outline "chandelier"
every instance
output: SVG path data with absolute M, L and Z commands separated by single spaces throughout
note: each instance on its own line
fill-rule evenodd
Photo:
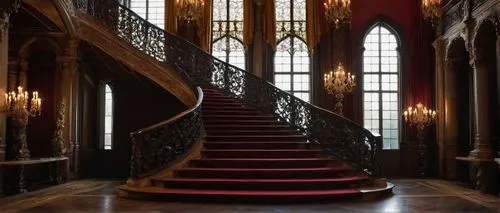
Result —
M 328 74 L 325 73 L 324 78 L 324 86 L 327 93 L 335 95 L 334 112 L 340 115 L 343 115 L 342 108 L 343 108 L 342 103 L 344 95 L 342 94 L 351 92 L 355 86 L 355 75 L 351 75 L 349 71 L 346 75 L 346 73 L 342 64 L 343 63 L 339 63 L 335 71 L 332 71 Z
M 434 24 L 436 20 L 440 18 L 442 14 L 441 1 L 442 0 L 422 0 L 422 5 L 421 3 L 422 9 L 423 18 L 428 19 Z
M 350 23 L 351 11 L 350 7 L 351 1 L 349 0 L 328 0 L 324 2 L 325 12 L 325 16 L 327 21 L 332 24 L 337 28 L 343 23 Z
M 417 129 L 417 135 L 419 151 L 419 172 L 421 177 L 425 177 L 426 164 L 426 160 L 425 143 L 424 139 L 425 139 L 424 131 L 425 127 L 429 126 L 436 118 L 436 111 L 427 108 L 420 103 L 418 103 L 415 108 L 411 107 L 404 111 L 404 117 L 406 122 L 411 126 L 415 126 Z
M 435 120 L 436 116 L 436 111 L 429 109 L 428 109 L 420 103 L 418 103 L 415 108 L 411 107 L 410 107 L 406 110 L 404 112 L 405 121 L 409 123 L 412 127 L 413 126 L 417 127 L 417 130 L 422 130 L 426 127 L 428 126 Z
M 202 16 L 203 12 L 204 4 L 204 0 L 177 0 L 176 4 L 177 10 L 177 15 L 181 20 L 185 20 L 189 22 L 193 21 L 200 18 Z
M 12 119 L 13 135 L 14 139 L 19 146 L 18 152 L 15 159 L 21 160 L 25 160 L 30 158 L 26 137 L 26 127 L 28 124 L 28 117 L 34 117 L 39 116 L 41 112 L 41 99 L 37 91 L 33 92 L 31 100 L 29 100 L 28 93 L 27 91 L 23 91 L 23 88 L 19 86 L 17 92 L 13 91 L 5 94 L 5 100 L 4 105 L 2 111 L 6 113 Z M 28 102 L 30 103 L 28 107 Z

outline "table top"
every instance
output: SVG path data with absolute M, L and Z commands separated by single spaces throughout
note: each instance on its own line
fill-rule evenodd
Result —
M 68 157 L 52 157 L 48 158 L 34 158 L 27 160 L 20 160 L 4 161 L 0 161 L 0 166 L 4 165 L 6 166 L 25 165 L 36 164 L 53 162 L 58 161 L 63 161 L 68 160 Z

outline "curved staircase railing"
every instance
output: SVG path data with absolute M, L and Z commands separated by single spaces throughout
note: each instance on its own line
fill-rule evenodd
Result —
M 121 38 L 144 53 L 167 65 L 181 68 L 178 71 L 187 73 L 192 81 L 199 85 L 207 85 L 221 89 L 228 95 L 235 97 L 245 103 L 262 111 L 274 114 L 300 131 L 311 141 L 320 145 L 333 156 L 344 161 L 353 167 L 374 176 L 381 176 L 381 164 L 378 160 L 377 155 L 382 148 L 382 139 L 356 123 L 326 110 L 310 104 L 282 90 L 254 75 L 217 59 L 188 41 L 164 31 L 145 20 L 131 10 L 121 5 L 115 0 L 74 0 L 76 8 L 80 11 L 92 16 L 104 26 L 115 33 Z

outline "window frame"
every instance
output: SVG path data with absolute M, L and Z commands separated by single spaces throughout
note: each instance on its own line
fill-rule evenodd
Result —
M 301 37 L 300 32 L 296 33 L 293 26 L 295 26 L 295 22 L 304 22 L 305 30 L 302 36 L 306 36 L 307 34 L 307 14 L 305 20 L 294 20 L 294 4 L 296 0 L 287 0 L 290 1 L 290 26 L 292 26 L 289 31 L 279 31 L 278 27 L 278 23 L 287 22 L 289 21 L 278 21 L 276 17 L 276 38 L 278 39 L 276 43 L 276 48 L 273 52 L 272 58 L 273 62 L 272 70 L 273 70 L 272 78 L 273 83 L 276 87 L 276 75 L 290 75 L 290 90 L 282 90 L 302 100 L 300 97 L 294 95 L 295 92 L 300 93 L 305 93 L 307 92 L 309 96 L 309 100 L 305 102 L 313 103 L 313 91 L 314 87 L 313 82 L 313 64 L 312 55 L 310 51 L 307 47 L 307 43 L 306 38 Z M 295 47 L 294 46 L 294 40 L 299 39 L 305 45 L 307 50 L 309 63 L 307 72 L 294 72 L 293 66 L 294 68 L 293 59 L 294 55 L 290 55 L 291 59 L 290 67 L 290 72 L 276 72 L 276 55 L 278 48 L 277 48 L 281 43 L 287 39 L 291 39 L 291 48 Z M 299 90 L 294 90 L 294 82 L 293 78 L 295 74 L 300 75 L 308 74 L 309 80 L 309 91 Z M 285 34 L 285 36 L 278 38 L 279 36 Z M 307 7 L 307 1 L 305 1 L 306 7 Z M 306 14 L 308 13 L 306 8 Z
M 383 150 L 399 150 L 401 145 L 403 129 L 402 111 L 403 107 L 403 57 L 402 51 L 403 43 L 401 37 L 401 33 L 385 21 L 377 21 L 368 28 L 362 38 L 361 43 L 362 50 L 360 56 L 361 62 L 360 64 L 361 76 L 360 80 L 362 97 L 362 124 L 365 129 L 365 93 L 374 93 L 378 94 L 379 110 L 378 108 L 379 124 L 379 130 L 378 134 L 384 139 L 383 130 L 383 111 L 383 94 L 397 93 L 398 103 L 397 107 L 398 131 L 398 148 L 387 148 L 383 147 Z M 397 53 L 397 72 L 382 72 L 382 49 L 381 47 L 382 43 L 379 38 L 378 47 L 379 54 L 378 59 L 379 72 L 365 72 L 364 68 L 366 48 L 364 46 L 368 35 L 375 27 L 382 27 L 391 33 L 396 39 L 397 47 L 394 49 Z M 382 88 L 382 74 L 397 74 L 398 77 L 397 92 L 384 90 Z M 371 75 L 377 75 L 379 84 L 379 90 L 365 90 L 364 80 L 366 74 Z M 377 35 L 381 35 L 379 31 Z
M 98 95 L 99 99 L 97 103 L 99 104 L 99 131 L 98 129 L 99 135 L 99 149 L 103 151 L 112 151 L 114 148 L 114 126 L 115 110 L 115 96 L 114 87 L 112 83 L 108 81 L 102 81 L 99 85 L 99 93 Z M 105 137 L 106 133 L 105 131 L 106 126 L 105 122 L 106 116 L 106 86 L 110 87 L 111 93 L 110 91 L 111 97 L 111 133 L 111 142 L 109 150 L 106 147 Z
M 166 0 L 164 1 L 163 6 L 163 16 L 162 14 L 163 19 L 163 23 L 160 23 L 158 26 L 157 23 L 153 23 L 149 16 L 150 16 L 150 0 L 144 0 L 145 5 L 144 19 L 150 23 L 160 28 L 161 29 L 165 29 L 166 19 L 165 21 L 166 13 L 166 8 L 167 4 Z M 135 12 L 135 13 L 141 17 L 142 17 L 141 13 L 140 13 L 136 11 L 132 8 L 132 2 L 137 0 L 122 0 L 119 2 L 126 7 L 130 9 Z M 160 7 L 153 7 L 156 8 L 162 8 Z M 155 20 L 159 20 L 157 19 L 152 19 Z
M 214 7 L 212 7 L 211 12 L 211 24 L 210 49 L 210 54 L 213 55 L 213 49 L 214 51 L 213 45 L 217 42 L 223 39 L 226 39 L 226 46 L 227 50 L 229 50 L 229 43 L 230 39 L 233 39 L 240 43 L 243 48 L 244 66 L 243 70 L 246 70 L 247 66 L 247 51 L 244 45 L 242 40 L 234 35 L 233 31 L 230 31 L 230 23 L 234 22 L 234 20 L 230 20 L 230 1 L 232 0 L 225 0 L 227 8 L 226 13 L 226 19 L 221 21 L 227 23 L 226 24 L 225 30 L 224 28 L 222 32 L 223 32 L 220 37 L 214 38 L 214 23 L 216 22 L 213 18 L 214 14 Z M 230 52 L 231 51 L 226 51 L 225 50 L 225 54 L 226 60 L 220 60 L 230 64 L 230 58 L 229 60 Z M 241 36 L 243 37 L 244 35 L 244 25 L 245 19 L 243 18 L 241 22 L 242 22 Z M 246 2 L 242 1 L 243 11 L 245 8 L 245 3 Z M 212 5 L 214 5 L 214 0 L 210 0 L 212 1 Z M 218 22 L 222 20 L 218 20 L 217 22 Z

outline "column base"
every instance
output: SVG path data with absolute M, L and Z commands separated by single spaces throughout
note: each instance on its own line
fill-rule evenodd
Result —
M 495 153 L 488 150 L 480 149 L 481 148 L 476 148 L 469 153 L 469 158 L 480 159 L 494 159 L 495 155 Z

